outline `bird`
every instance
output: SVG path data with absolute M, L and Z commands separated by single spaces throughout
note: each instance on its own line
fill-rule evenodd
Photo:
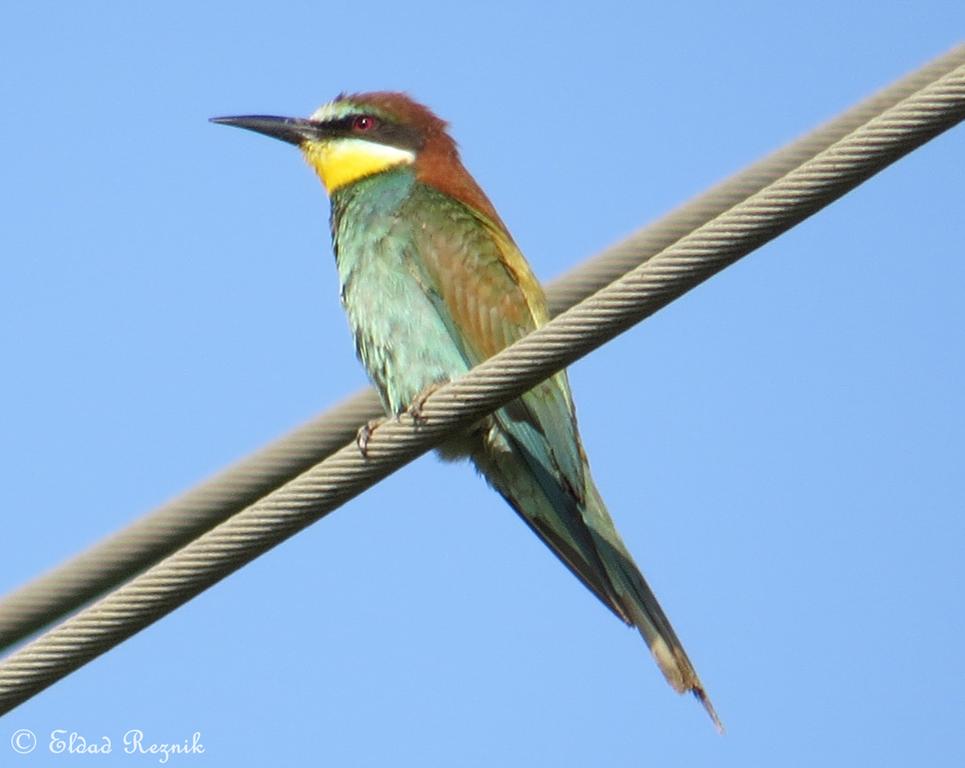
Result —
M 331 203 L 330 225 L 340 293 L 358 355 L 378 393 L 388 417 L 411 413 L 436 388 L 452 380 L 550 320 L 544 290 L 491 202 L 463 164 L 446 122 L 404 92 L 381 91 L 339 95 L 306 118 L 254 115 L 211 118 L 212 122 L 250 130 L 297 146 L 326 189 Z M 564 369 L 441 447 L 443 459 L 470 458 L 480 473 L 580 581 L 621 620 L 639 631 L 663 675 L 678 693 L 690 692 L 701 702 L 719 731 L 722 725 L 700 679 L 668 619 L 621 538 L 594 483 L 578 429 L 568 377 Z M 361 431 L 358 446 L 364 451 L 367 431 Z

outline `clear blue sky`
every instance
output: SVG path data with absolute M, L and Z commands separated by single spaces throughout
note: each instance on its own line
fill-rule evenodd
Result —
M 961 764 L 965 703 L 965 304 L 964 128 L 959 127 L 571 369 L 582 429 L 597 480 L 626 539 L 669 611 L 729 730 L 719 738 L 695 703 L 668 690 L 640 642 L 573 579 L 471 470 L 425 457 L 163 620 L 0 720 L 0 765 L 72 765 L 44 750 L 56 727 L 97 739 L 140 727 L 152 741 L 181 741 L 199 729 L 208 753 L 171 764 L 413 766 L 868 765 Z M 361 3 L 7 4 L 0 13 L 0 255 L 2 533 L 0 537 L 0 593 L 21 584 L 364 385 L 339 305 L 323 191 L 291 146 L 207 123 L 208 116 L 258 112 L 304 115 L 342 90 L 405 88 L 450 120 L 465 157 L 542 278 L 550 278 L 959 42 L 965 25 L 962 2 L 644 5 L 589 3 L 578 9 L 381 2 Z M 7 741 L 18 727 L 36 730 L 44 744 L 29 758 L 12 754 Z M 154 758 L 113 754 L 90 765 L 155 765 Z

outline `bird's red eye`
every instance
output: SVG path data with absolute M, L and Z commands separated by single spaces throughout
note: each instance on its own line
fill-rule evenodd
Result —
M 378 125 L 378 119 L 370 115 L 361 115 L 354 118 L 352 125 L 354 131 L 359 132 L 368 132 L 374 130 Z

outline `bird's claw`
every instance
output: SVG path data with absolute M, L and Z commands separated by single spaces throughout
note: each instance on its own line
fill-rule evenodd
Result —
M 415 397 L 406 410 L 407 415 L 411 417 L 416 424 L 423 424 L 428 420 L 423 411 L 424 406 L 429 397 L 448 382 L 436 382 L 426 387 Z
M 423 407 L 430 396 L 447 382 L 438 382 L 429 385 L 416 396 L 404 412 L 417 426 L 424 423 L 428 420 L 423 411 Z M 363 457 L 367 456 L 368 443 L 376 429 L 390 419 L 397 420 L 401 417 L 397 416 L 375 418 L 368 421 L 357 430 L 356 443 Z
M 376 429 L 386 421 L 386 417 L 380 417 L 368 421 L 359 428 L 356 437 L 356 443 L 360 452 L 363 457 L 367 457 L 367 451 L 369 442 Z

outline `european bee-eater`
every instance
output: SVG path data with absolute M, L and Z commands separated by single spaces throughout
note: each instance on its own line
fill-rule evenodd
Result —
M 265 116 L 224 117 L 213 121 L 257 131 L 298 146 L 325 186 L 331 200 L 331 229 L 342 300 L 359 355 L 390 415 L 401 415 L 434 386 L 452 380 L 549 320 L 544 291 L 488 198 L 464 167 L 444 121 L 402 93 L 378 92 L 339 96 L 306 119 Z M 717 716 L 674 630 L 618 534 L 593 481 L 579 436 L 566 371 L 551 377 L 440 450 L 445 457 L 469 456 L 483 475 L 571 571 L 624 622 L 637 627 L 666 678 L 678 692 L 692 691 L 719 727 Z

